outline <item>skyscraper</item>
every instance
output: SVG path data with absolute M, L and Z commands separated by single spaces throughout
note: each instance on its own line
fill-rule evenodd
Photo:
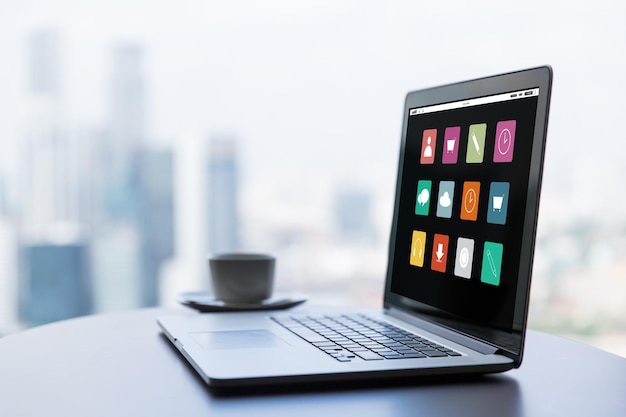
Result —
M 22 249 L 26 267 L 25 278 L 21 282 L 21 316 L 25 323 L 30 326 L 44 324 L 91 313 L 91 290 L 89 283 L 88 251 L 85 243 L 80 241 L 64 243 L 36 243 L 23 245 Z
M 209 251 L 213 253 L 235 251 L 240 248 L 238 194 L 238 174 L 237 145 L 235 140 L 226 138 L 215 138 L 210 143 L 208 165 L 208 220 Z
M 55 30 L 44 30 L 32 35 L 29 45 L 29 107 L 25 146 L 23 150 L 23 189 L 21 213 L 24 223 L 36 228 L 46 227 L 49 223 L 62 222 L 79 223 L 84 213 L 81 213 L 81 195 L 83 175 L 80 170 L 80 163 L 83 159 L 84 147 L 79 136 L 71 134 L 65 126 L 61 74 L 61 37 Z
M 0 338 L 4 332 L 8 332 L 15 328 L 17 321 L 17 278 L 18 274 L 17 255 L 17 238 L 9 207 L 5 178 L 0 170 Z
M 105 210 L 105 217 L 109 220 L 127 220 L 136 217 L 137 204 L 136 185 L 133 181 L 133 172 L 136 155 L 146 138 L 145 129 L 145 102 L 142 60 L 143 54 L 140 46 L 131 44 L 124 44 L 116 47 L 113 52 L 113 66 L 111 82 L 111 96 L 109 118 L 106 129 L 107 133 L 99 144 L 100 171 L 103 178 L 99 181 L 102 187 L 101 208 Z
M 45 96 L 58 99 L 61 92 L 60 82 L 61 78 L 60 41 L 60 35 L 55 29 L 47 29 L 36 32 L 31 36 L 29 44 L 29 69 L 30 73 L 29 82 L 29 89 L 32 94 L 40 96 Z
M 110 121 L 111 137 L 113 144 L 120 156 L 125 157 L 146 140 L 145 125 L 146 107 L 143 62 L 143 49 L 137 44 L 120 44 L 114 50 L 113 55 L 112 88 Z
M 82 210 L 85 175 L 81 172 L 84 147 L 79 136 L 70 134 L 66 126 L 63 111 L 63 91 L 61 81 L 61 37 L 54 31 L 42 31 L 34 34 L 29 43 L 30 72 L 29 87 L 30 99 L 28 127 L 23 155 L 22 191 L 19 215 L 20 265 L 19 300 L 20 316 L 26 324 L 35 325 L 91 313 L 91 304 L 88 244 L 85 235 L 85 214 Z
M 140 151 L 137 155 L 137 163 L 138 219 L 141 243 L 142 270 L 141 289 L 141 305 L 146 306 L 153 306 L 157 304 L 159 299 L 159 285 L 160 269 L 164 261 L 172 257 L 174 253 L 174 213 L 173 180 L 173 152 L 168 149 L 146 149 Z
M 111 98 L 108 124 L 98 144 L 97 177 L 95 183 L 96 197 L 95 232 L 93 249 L 96 304 L 99 311 L 157 305 L 159 298 L 159 280 L 162 263 L 173 255 L 173 164 L 172 151 L 150 149 L 145 128 L 146 105 L 143 66 L 143 50 L 139 45 L 125 44 L 116 47 L 113 52 L 113 68 L 111 80 Z
M 341 239 L 349 242 L 374 243 L 376 237 L 372 219 L 371 206 L 371 196 L 366 191 L 354 188 L 346 188 L 338 192 L 335 197 L 335 216 L 338 233 Z

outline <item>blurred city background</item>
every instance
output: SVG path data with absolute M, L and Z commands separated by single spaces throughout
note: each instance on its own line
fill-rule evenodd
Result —
M 616 124 L 623 119 L 626 61 L 621 58 L 626 30 L 613 2 L 517 2 L 479 1 L 473 2 L 359 1 L 204 1 L 152 2 L 144 0 L 0 2 L 0 272 L 0 335 L 66 318 L 156 305 L 173 306 L 181 291 L 209 289 L 205 254 L 236 250 L 274 253 L 278 258 L 276 290 L 305 292 L 315 304 L 381 305 L 404 97 L 409 90 L 544 64 L 552 64 L 555 74 L 531 301 L 530 328 L 572 337 L 626 357 L 626 175 L 624 134 Z

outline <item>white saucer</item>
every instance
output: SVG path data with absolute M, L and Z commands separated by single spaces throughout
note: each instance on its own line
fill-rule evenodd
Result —
M 301 294 L 290 294 L 278 293 L 273 296 L 258 303 L 233 303 L 215 299 L 211 294 L 203 292 L 187 292 L 179 295 L 178 300 L 183 305 L 193 308 L 202 312 L 250 311 L 271 310 L 277 310 L 286 309 L 304 303 L 308 298 Z

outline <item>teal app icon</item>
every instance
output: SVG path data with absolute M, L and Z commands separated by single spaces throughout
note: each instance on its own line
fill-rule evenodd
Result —
M 481 274 L 481 282 L 496 286 L 500 285 L 501 279 L 501 270 L 503 251 L 503 245 L 500 243 L 486 241 L 484 245 Z
M 421 215 L 426 216 L 429 214 L 429 210 L 431 197 L 431 191 L 432 181 L 428 180 L 419 180 L 418 183 L 416 200 L 415 211 L 415 215 Z
M 508 208 L 509 194 L 509 190 L 510 186 L 508 182 L 492 182 L 490 185 L 487 219 L 488 223 L 504 225 L 506 222 Z

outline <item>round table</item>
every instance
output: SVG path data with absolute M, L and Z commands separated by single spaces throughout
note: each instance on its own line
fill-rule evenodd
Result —
M 469 378 L 422 379 L 415 381 L 337 386 L 294 387 L 274 389 L 241 390 L 233 393 L 220 392 L 207 387 L 161 333 L 155 321 L 157 316 L 169 314 L 196 314 L 188 310 L 182 309 L 148 309 L 85 317 L 42 326 L 0 339 L 0 414 L 7 417 L 52 415 L 68 417 L 123 416 L 278 416 L 412 416 L 425 415 L 448 416 L 626 416 L 626 359 L 580 343 L 533 331 L 528 332 L 524 359 L 521 368 L 501 374 Z

